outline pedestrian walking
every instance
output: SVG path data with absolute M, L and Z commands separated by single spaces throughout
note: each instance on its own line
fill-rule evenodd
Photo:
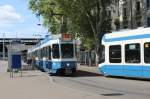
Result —
M 32 58 L 32 69 L 34 70 L 35 69 L 36 61 L 34 55 Z

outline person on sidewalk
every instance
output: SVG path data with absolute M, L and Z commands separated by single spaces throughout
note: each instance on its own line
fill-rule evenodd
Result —
M 34 71 L 36 64 L 36 60 L 34 55 L 32 58 L 32 68 Z

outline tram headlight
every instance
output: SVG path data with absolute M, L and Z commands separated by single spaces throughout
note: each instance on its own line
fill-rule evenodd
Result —
M 67 67 L 71 66 L 69 65 L 71 64 L 67 63 Z

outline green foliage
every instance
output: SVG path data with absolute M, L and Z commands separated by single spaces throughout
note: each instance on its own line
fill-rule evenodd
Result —
M 33 12 L 35 14 L 40 15 L 42 16 L 44 20 L 44 24 L 49 30 L 50 31 L 55 34 L 60 32 L 60 24 L 62 24 L 62 16 L 58 15 L 53 15 L 54 13 L 57 14 L 63 14 L 64 24 L 63 28 L 62 26 L 63 31 L 65 31 L 71 33 L 75 36 L 78 34 L 78 36 L 82 36 L 80 37 L 85 46 L 89 49 L 93 48 L 93 46 L 98 47 L 98 44 L 99 46 L 101 40 L 100 39 L 108 29 L 111 30 L 111 29 L 108 23 L 106 12 L 106 6 L 109 5 L 109 4 L 111 0 L 30 0 L 29 3 L 29 7 Z M 51 4 L 55 4 L 56 5 L 51 5 Z
M 61 16 L 53 16 L 54 12 L 55 14 L 54 10 L 55 11 L 59 13 L 61 12 L 61 10 L 57 8 L 53 7 L 54 6 L 50 4 L 54 1 L 52 0 L 30 0 L 29 3 L 29 10 L 30 8 L 37 17 L 42 16 L 44 21 L 43 24 L 43 25 L 47 27 L 49 31 L 50 31 L 54 34 L 58 33 L 58 30 L 60 27 Z

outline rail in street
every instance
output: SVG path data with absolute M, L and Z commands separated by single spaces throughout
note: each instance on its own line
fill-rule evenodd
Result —
M 58 77 L 53 77 L 55 83 L 57 83 L 65 86 L 71 88 L 78 90 L 95 94 L 102 96 L 104 96 L 108 98 L 121 99 L 128 99 L 132 98 L 141 99 L 149 99 L 150 97 L 150 92 L 149 94 L 150 89 L 149 80 L 130 79 L 125 78 L 113 77 L 105 77 L 101 75 L 96 73 L 98 71 L 94 71 L 96 70 L 96 67 L 79 66 L 78 69 L 79 69 L 77 75 L 73 77 L 62 77 L 56 76 Z M 89 68 L 91 69 L 89 72 Z

